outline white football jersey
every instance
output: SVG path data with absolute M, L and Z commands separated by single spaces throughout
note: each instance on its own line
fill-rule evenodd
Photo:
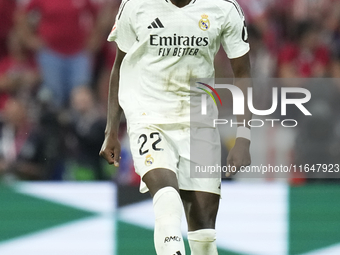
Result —
M 119 102 L 124 111 L 128 121 L 132 123 L 152 123 L 156 124 L 190 122 L 190 99 L 193 93 L 199 97 L 203 91 L 190 89 L 190 79 L 201 78 L 214 78 L 214 57 L 222 44 L 229 58 L 237 58 L 246 54 L 249 50 L 249 45 L 247 41 L 247 34 L 243 12 L 237 2 L 233 0 L 193 0 L 187 5 L 181 8 L 177 7 L 169 0 L 123 0 L 117 15 L 115 24 L 107 40 L 116 42 L 120 50 L 127 53 L 121 66 L 119 92 Z M 216 106 L 212 104 L 215 112 L 213 116 L 217 117 L 216 112 Z

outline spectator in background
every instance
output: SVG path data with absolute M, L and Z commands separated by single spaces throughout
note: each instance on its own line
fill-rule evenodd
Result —
M 104 180 L 109 178 L 104 172 L 101 159 L 98 155 L 104 135 L 106 120 L 105 116 L 100 113 L 99 107 L 94 97 L 93 92 L 87 87 L 77 87 L 72 91 L 71 98 L 71 107 L 70 124 L 73 135 L 75 138 L 75 143 L 71 145 L 75 154 L 75 156 L 80 165 L 87 166 L 91 168 L 94 172 L 94 176 L 96 180 Z
M 275 60 L 271 54 L 268 49 L 263 43 L 263 39 L 261 31 L 251 24 L 248 28 L 249 40 L 250 45 L 252 50 L 250 53 L 250 58 L 252 69 L 252 77 L 257 78 L 265 79 L 274 77 L 275 67 Z
M 105 56 L 105 60 L 102 64 L 97 83 L 97 92 L 100 104 L 101 104 L 102 108 L 106 110 L 107 108 L 109 84 L 110 77 L 111 71 L 116 55 L 116 47 L 114 44 L 106 43 L 102 51 L 103 56 Z
M 87 86 L 91 82 L 92 74 L 92 62 L 91 49 L 97 48 L 96 44 L 99 43 L 97 27 L 94 23 L 97 11 L 97 8 L 88 0 L 61 0 L 57 1 L 35 0 L 30 0 L 20 12 L 18 20 L 19 29 L 21 36 L 27 45 L 37 53 L 37 58 L 43 80 L 42 91 L 46 92 L 50 96 L 50 100 L 57 109 L 63 108 L 68 105 L 71 91 L 78 86 Z M 37 24 L 34 24 L 37 19 Z
M 7 56 L 8 52 L 7 45 L 7 38 L 13 26 L 14 20 L 14 15 L 16 8 L 17 4 L 15 0 L 0 0 L 0 60 L 6 56 Z
M 0 112 L 4 108 L 6 101 L 11 95 L 15 95 L 21 97 L 27 101 L 32 100 L 30 96 L 36 89 L 40 81 L 40 77 L 39 72 L 33 57 L 28 53 L 24 46 L 22 41 L 18 37 L 16 31 L 11 31 L 7 39 L 8 46 L 9 52 L 8 56 L 0 59 Z
M 320 30 L 314 23 L 308 22 L 305 22 L 298 24 L 296 32 L 297 38 L 296 42 L 289 43 L 283 47 L 279 54 L 278 61 L 278 78 L 300 78 L 323 77 L 327 76 L 329 71 L 330 59 L 329 51 L 325 45 L 320 42 L 319 34 Z
M 326 18 L 324 24 L 328 39 L 329 38 L 330 42 L 329 44 L 332 51 L 332 60 L 331 77 L 336 78 L 340 78 L 340 1 L 336 1 L 332 6 L 329 11 L 329 13 Z
M 98 46 L 102 46 L 98 50 L 95 63 L 94 91 L 98 97 L 100 105 L 105 112 L 107 108 L 107 100 L 109 84 L 110 75 L 111 71 L 116 55 L 116 47 L 111 43 L 107 42 L 107 34 L 109 34 L 112 28 L 112 25 L 115 21 L 115 17 L 119 9 L 120 1 L 110 0 L 104 3 L 98 18 L 98 26 L 97 30 L 99 34 L 97 38 L 102 38 L 102 44 L 95 44 Z
M 17 179 L 28 180 L 37 180 L 45 178 L 44 166 L 44 157 L 42 144 L 42 140 L 40 134 L 33 124 L 29 120 L 25 106 L 22 102 L 15 98 L 9 98 L 6 103 L 4 109 L 3 120 L 0 126 L 0 174 Z
M 308 0 L 288 0 L 291 1 L 291 15 L 294 20 L 298 22 L 310 21 L 317 22 L 322 21 L 327 13 L 328 15 L 329 7 L 333 8 L 332 7 L 333 3 L 339 0 L 312 0 L 314 1 Z

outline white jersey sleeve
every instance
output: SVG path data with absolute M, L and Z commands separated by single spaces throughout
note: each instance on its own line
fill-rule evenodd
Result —
M 120 50 L 127 53 L 134 43 L 137 42 L 137 37 L 135 31 L 133 27 L 133 16 L 134 18 L 133 11 L 133 4 L 131 0 L 123 0 L 120 6 L 116 19 L 115 23 L 110 34 L 109 35 L 107 40 L 111 42 L 114 41 L 116 42 Z
M 246 54 L 249 50 L 248 35 L 246 26 L 245 19 L 243 12 L 241 8 L 236 1 L 228 0 L 227 2 L 234 6 L 228 10 L 230 10 L 226 16 L 226 22 L 222 34 L 221 42 L 225 51 L 227 54 L 229 59 L 237 58 L 242 56 Z

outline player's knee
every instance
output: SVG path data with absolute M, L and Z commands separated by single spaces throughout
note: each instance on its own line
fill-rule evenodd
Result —
M 216 230 L 214 229 L 201 229 L 199 230 L 193 231 L 189 231 L 188 234 L 188 238 L 190 241 L 203 242 L 214 242 L 216 239 Z
M 178 184 L 177 177 L 175 172 L 171 170 L 163 168 L 157 168 L 147 172 L 143 177 L 142 179 L 146 184 L 149 190 L 151 195 L 154 197 L 157 192 L 164 188 L 168 187 L 172 187 L 178 190 Z M 159 196 L 163 193 L 161 192 L 160 191 Z
M 213 229 L 215 226 L 215 222 L 216 216 L 215 214 L 204 211 L 204 213 L 200 213 L 196 211 L 197 212 L 192 211 L 190 214 L 190 218 L 188 222 L 189 224 L 189 229 L 193 230 L 208 229 Z
M 153 202 L 156 220 L 165 216 L 178 218 L 178 220 L 181 220 L 182 214 L 182 203 L 179 194 L 175 188 L 169 186 L 167 187 L 161 188 L 161 189 L 157 191 L 153 198 Z

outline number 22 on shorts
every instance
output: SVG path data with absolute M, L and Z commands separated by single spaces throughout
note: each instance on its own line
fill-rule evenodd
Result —
M 148 140 L 148 136 L 145 134 L 141 134 L 138 139 L 138 144 L 142 143 L 139 149 L 139 153 L 141 156 L 149 152 L 149 149 L 145 149 L 143 150 L 144 145 L 146 144 Z M 162 139 L 161 138 L 160 134 L 157 132 L 152 132 L 154 133 L 150 133 L 150 139 L 155 140 L 153 139 L 159 138 L 153 142 L 152 145 L 152 149 L 156 151 L 163 151 L 163 148 L 159 148 L 158 149 L 157 144 L 161 142 Z

